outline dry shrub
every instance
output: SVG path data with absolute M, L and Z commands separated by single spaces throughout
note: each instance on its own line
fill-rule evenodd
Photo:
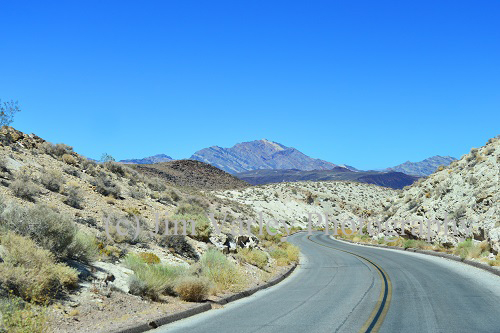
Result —
M 63 176 L 61 172 L 54 170 L 43 170 L 40 179 L 40 180 L 43 186 L 49 190 L 54 192 L 58 192 L 61 188 L 65 181 Z
M 10 203 L 1 214 L 0 225 L 3 228 L 31 238 L 40 246 L 50 251 L 60 258 L 68 256 L 68 247 L 73 241 L 76 231 L 76 227 L 74 223 L 68 216 L 61 214 L 46 206 L 42 205 L 36 205 L 32 207 L 26 207 L 20 206 L 14 203 Z
M 16 179 L 11 183 L 9 187 L 14 195 L 22 199 L 34 202 L 36 197 L 40 192 L 39 187 L 35 183 L 30 180 L 26 182 L 20 179 Z
M 78 164 L 76 158 L 73 156 L 69 154 L 64 154 L 62 157 L 62 161 L 67 164 L 70 165 L 74 166 Z
M 2 245 L 6 251 L 4 258 L 4 262 L 0 264 L 0 280 L 2 287 L 12 291 L 16 295 L 21 297 L 25 300 L 40 303 L 47 303 L 69 288 L 77 287 L 78 277 L 77 271 L 61 263 L 56 263 L 54 255 L 47 250 L 38 247 L 31 239 L 10 232 L 2 237 Z
M 201 277 L 188 276 L 181 279 L 177 284 L 175 288 L 175 292 L 179 295 L 182 300 L 192 302 L 198 302 L 202 301 L 206 299 L 209 293 L 210 289 L 210 283 L 208 279 Z
M 138 254 L 139 258 L 143 260 L 145 263 L 150 264 L 159 264 L 161 260 L 160 259 L 156 254 L 148 252 L 141 252 L 139 253 Z
M 230 261 L 228 259 L 224 254 L 214 249 L 209 249 L 200 259 L 201 268 L 203 276 L 209 279 L 215 286 L 215 291 L 230 290 L 230 291 L 239 290 L 242 286 L 243 279 L 240 271 L 236 265 Z
M 33 180 L 34 176 L 31 170 L 23 166 L 15 175 L 14 181 L 9 186 L 15 196 L 26 200 L 34 202 L 36 197 L 40 192 L 39 187 L 35 184 Z
M 108 161 L 103 164 L 103 166 L 111 172 L 119 176 L 123 177 L 126 175 L 127 171 L 128 168 L 119 163 L 112 161 Z
M 117 199 L 120 197 L 121 191 L 119 187 L 106 173 L 102 172 L 96 177 L 94 184 L 96 187 L 96 191 L 101 194 L 105 196 L 111 196 Z
M 65 192 L 66 198 L 63 202 L 70 206 L 77 209 L 81 209 L 82 207 L 83 197 L 82 192 L 79 186 L 74 184 L 70 184 L 66 189 Z

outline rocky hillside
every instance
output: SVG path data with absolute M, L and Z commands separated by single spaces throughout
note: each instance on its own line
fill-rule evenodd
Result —
M 408 161 L 404 163 L 387 169 L 387 171 L 392 171 L 401 172 L 410 175 L 421 177 L 425 177 L 433 173 L 441 166 L 447 166 L 451 163 L 457 159 L 449 156 L 434 156 L 419 162 L 412 162 Z
M 202 184 L 204 176 L 211 176 L 206 184 L 230 183 L 244 185 L 241 181 L 215 168 L 196 161 L 181 161 L 168 163 L 165 169 L 172 174 L 175 181 L 168 182 L 160 176 L 162 171 L 150 167 L 149 172 L 141 173 L 121 163 L 109 162 L 98 164 L 78 154 L 65 144 L 52 144 L 33 134 L 28 135 L 9 127 L 1 127 L 0 132 L 0 306 L 6 327 L 0 323 L 0 331 L 14 331 L 16 323 L 7 318 L 22 318 L 31 324 L 50 325 L 50 331 L 58 332 L 81 331 L 119 331 L 128 325 L 151 321 L 154 317 L 188 308 L 195 302 L 255 286 L 271 278 L 298 259 L 298 250 L 292 245 L 267 236 L 240 235 L 232 236 L 229 224 L 219 224 L 222 233 L 216 234 L 205 212 L 214 212 L 217 219 L 227 214 L 233 218 L 252 218 L 255 213 L 248 207 L 193 188 L 176 185 L 184 182 Z M 187 236 L 176 235 L 172 220 L 191 220 Z M 7 313 L 4 306 L 10 301 Z M 191 235 L 191 225 L 196 228 Z M 165 218 L 171 221 L 165 226 Z
M 158 154 L 156 155 L 139 159 L 127 159 L 118 161 L 121 163 L 128 164 L 151 164 L 165 162 L 172 161 L 173 159 L 169 156 L 165 154 Z
M 388 222 L 389 230 L 383 226 L 384 231 L 396 231 L 402 235 L 401 221 L 406 221 L 403 239 L 419 238 L 434 244 L 437 250 L 456 251 L 460 252 L 461 246 L 469 246 L 477 252 L 472 258 L 483 261 L 500 252 L 500 137 L 491 139 L 485 146 L 478 149 L 474 148 L 459 160 L 453 161 L 448 167 L 442 166 L 428 177 L 419 179 L 412 185 L 397 191 L 366 184 L 346 182 L 305 182 L 272 184 L 231 191 L 217 192 L 217 196 L 232 200 L 251 207 L 257 212 L 262 211 L 269 217 L 275 217 L 292 221 L 300 221 L 310 212 L 325 210 L 331 212 L 335 220 L 363 217 L 372 222 L 379 221 Z M 449 223 L 448 238 L 444 236 L 443 227 L 438 234 L 436 223 L 431 224 L 431 235 L 428 240 L 427 232 L 419 233 L 417 222 L 422 223 L 425 232 L 428 226 L 427 221 L 435 220 L 442 224 L 446 218 L 458 221 L 457 235 L 450 236 L 453 229 Z M 277 176 L 276 181 L 290 180 L 286 171 L 267 170 L 248 172 L 250 183 L 252 173 L 267 172 L 270 179 Z M 496 260 L 490 260 L 491 264 L 496 265 L 500 263 L 498 254 Z M 381 241 L 380 236 L 375 234 L 373 241 Z M 290 174 L 303 173 L 293 169 Z M 467 243 L 461 243 L 468 238 L 473 239 Z M 348 174 L 348 170 L 343 170 L 342 174 Z M 462 221 L 465 227 L 461 226 Z
M 235 173 L 259 169 L 287 169 L 310 170 L 322 170 L 335 168 L 335 164 L 318 159 L 311 158 L 294 148 L 288 147 L 278 143 L 264 139 L 240 143 L 230 148 L 224 148 L 216 146 L 199 150 L 189 158 L 210 164 L 229 173 Z
M 311 182 L 279 183 L 233 190 L 215 192 L 216 196 L 248 206 L 254 210 L 256 214 L 263 212 L 263 220 L 277 219 L 285 221 L 292 227 L 307 227 L 308 213 L 330 214 L 331 222 L 338 221 L 349 221 L 353 218 L 374 216 L 383 209 L 383 204 L 392 200 L 400 192 L 388 188 L 362 183 L 338 181 L 325 181 L 323 182 Z M 313 223 L 318 221 L 313 215 Z
M 388 187 L 396 189 L 400 189 L 411 184 L 419 178 L 399 172 L 358 171 L 352 171 L 344 167 L 336 167 L 330 170 L 317 170 L 307 171 L 292 169 L 294 170 L 254 170 L 235 174 L 235 176 L 253 185 L 259 185 L 271 183 L 286 182 L 311 181 L 319 181 L 346 180 L 371 184 Z
M 243 180 L 241 180 L 232 175 L 213 166 L 199 161 L 189 160 L 178 160 L 170 162 L 159 163 L 148 165 L 135 165 L 131 166 L 136 170 L 144 174 L 160 178 L 173 185 L 193 187 L 193 188 L 207 190 L 231 189 L 249 186 L 249 184 Z
M 467 226 L 471 228 L 475 240 L 486 240 L 492 245 L 494 252 L 500 252 L 500 138 L 497 137 L 488 141 L 486 145 L 478 149 L 474 148 L 459 160 L 452 162 L 448 167 L 441 167 L 432 175 L 417 182 L 398 195 L 388 208 L 388 215 L 389 221 L 406 220 L 414 220 L 421 221 L 431 219 L 435 219 L 442 222 L 447 215 L 451 219 L 462 221 L 467 221 Z M 433 241 L 456 244 L 459 238 L 448 237 L 446 241 L 441 233 L 432 236 Z M 463 228 L 459 228 L 460 236 L 467 237 Z

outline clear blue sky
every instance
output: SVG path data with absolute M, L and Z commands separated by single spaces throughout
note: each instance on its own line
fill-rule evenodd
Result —
M 197 150 L 214 145 L 228 147 L 238 142 L 264 138 L 297 148 L 310 156 L 363 168 L 381 168 L 438 154 L 458 157 L 500 133 L 500 1 L 150 1 L 4 1 L 0 2 L 0 99 L 18 99 L 23 109 L 13 125 L 22 131 L 34 133 L 52 142 L 63 142 L 73 146 L 77 152 L 97 159 L 105 151 L 120 159 L 165 153 L 176 158 L 188 157 Z

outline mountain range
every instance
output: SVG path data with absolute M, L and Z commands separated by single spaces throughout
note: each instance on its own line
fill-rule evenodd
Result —
M 118 161 L 121 163 L 128 164 L 152 164 L 164 162 L 168 162 L 173 160 L 174 159 L 165 154 L 158 154 L 156 155 L 139 159 L 127 159 Z
M 207 163 L 229 173 L 253 183 L 268 182 L 269 179 L 282 176 L 295 179 L 310 178 L 312 174 L 316 174 L 320 177 L 327 177 L 339 178 L 335 175 L 339 174 L 341 168 L 353 172 L 362 172 L 351 166 L 343 164 L 336 164 L 323 160 L 309 157 L 295 148 L 265 139 L 239 143 L 229 148 L 214 146 L 197 151 L 188 159 Z M 423 177 L 430 175 L 441 165 L 448 166 L 455 158 L 448 156 L 434 156 L 419 162 L 412 162 L 408 161 L 402 164 L 381 170 L 371 172 L 370 177 L 377 173 L 397 172 L 412 176 Z M 152 164 L 173 161 L 169 155 L 159 154 L 154 156 L 138 159 L 126 159 L 119 162 L 130 164 Z M 323 173 L 308 173 L 300 174 L 300 171 L 318 171 L 331 170 L 338 168 L 328 176 Z M 253 172 L 259 170 L 288 170 L 284 172 L 273 173 L 265 171 Z M 402 184 L 408 182 L 411 178 L 401 179 Z M 257 180 L 258 174 L 264 178 Z M 353 178 L 361 177 L 352 175 Z

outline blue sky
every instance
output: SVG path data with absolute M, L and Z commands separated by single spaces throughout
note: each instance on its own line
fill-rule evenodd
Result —
M 118 159 L 148 156 L 162 152 L 179 159 L 189 157 L 194 151 L 213 145 L 228 147 L 238 142 L 264 138 L 297 148 L 310 156 L 365 169 L 392 166 L 408 160 L 417 161 L 433 155 L 450 155 L 458 157 L 500 133 L 500 1 L 490 1 L 133 1 L 1 1 L 0 99 L 18 99 L 23 108 L 13 125 L 22 131 L 34 133 L 50 141 L 70 144 L 80 153 L 97 159 L 105 151 Z

